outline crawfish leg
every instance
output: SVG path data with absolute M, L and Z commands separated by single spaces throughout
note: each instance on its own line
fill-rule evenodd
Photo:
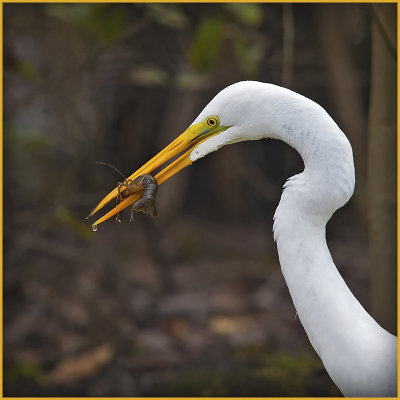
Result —
M 138 181 L 137 179 L 134 180 L 128 179 L 123 182 L 119 182 L 118 185 L 118 190 L 117 203 L 121 202 L 124 198 L 128 197 L 130 194 L 138 192 L 143 190 L 143 184 L 141 180 Z M 121 223 L 121 215 L 122 211 L 121 211 L 117 213 L 116 220 Z M 132 222 L 134 218 L 133 217 L 134 209 L 132 206 L 130 216 L 130 221 Z M 126 188 L 123 192 L 121 188 Z
M 133 222 L 134 220 L 134 210 L 135 212 L 134 207 L 132 204 L 130 211 L 130 222 Z
M 123 182 L 118 182 L 118 194 L 116 198 L 116 201 L 118 205 L 123 199 L 124 198 L 122 194 L 121 188 L 123 187 L 128 188 L 132 181 L 130 180 L 126 180 Z M 122 211 L 119 211 L 116 215 L 116 222 L 117 220 L 120 224 L 122 221 L 122 217 L 121 219 L 122 213 Z

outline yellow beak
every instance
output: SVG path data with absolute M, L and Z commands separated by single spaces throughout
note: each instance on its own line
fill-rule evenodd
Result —
M 190 154 L 197 145 L 211 137 L 227 129 L 227 127 L 215 126 L 217 127 L 209 127 L 205 121 L 191 126 L 183 133 L 149 161 L 127 178 L 133 180 L 139 176 L 145 174 L 150 174 L 156 169 L 176 156 L 181 154 L 178 158 L 158 173 L 155 178 L 159 186 L 160 185 L 185 167 L 191 164 Z M 97 225 L 113 216 L 139 199 L 140 193 L 134 193 L 124 199 L 115 207 L 94 223 L 93 226 Z M 118 186 L 105 196 L 91 212 L 88 217 L 97 212 L 118 195 Z M 121 186 L 121 192 L 125 189 Z

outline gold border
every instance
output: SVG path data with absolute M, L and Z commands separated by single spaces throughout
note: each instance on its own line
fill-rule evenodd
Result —
M 187 4 L 194 3 L 192 4 L 201 3 L 269 3 L 273 4 L 290 3 L 296 3 L 301 4 L 310 3 L 342 3 L 346 4 L 357 3 L 363 3 L 367 4 L 380 3 L 386 4 L 399 2 L 396 0 L 351 0 L 332 0 L 328 1 L 324 0 L 310 0 L 306 1 L 302 0 L 283 0 L 279 1 L 257 0 L 252 1 L 244 0 L 215 0 L 185 1 L 157 0 L 149 0 L 145 1 L 141 0 L 120 0 L 116 1 L 106 0 L 87 0 L 85 1 L 79 0 L 8 0 L 0 2 L 5 3 L 23 3 L 21 4 L 30 3 L 66 3 L 64 4 L 73 3 L 119 3 L 117 4 L 126 3 L 183 3 Z
M 3 163 L 4 159 L 3 154 L 3 4 L 1 4 L 0 11 L 1 41 L 0 66 L 0 96 L 1 118 L 0 129 L 1 133 L 0 150 L 1 157 L 0 174 L 1 189 L 0 204 L 0 224 L 2 231 L 0 243 L 1 264 L 0 285 L 0 316 L 1 320 L 0 335 L 0 352 L 1 356 L 0 373 L 0 393 L 3 398 L 3 378 L 4 374 L 3 367 L 4 362 L 3 353 L 3 240 L 4 236 L 3 213 Z
M 1 91 L 0 96 L 1 115 L 0 136 L 1 134 L 0 151 L 1 156 L 0 175 L 1 188 L 0 207 L 0 222 L 2 229 L 2 239 L 4 238 L 3 214 L 3 163 L 4 159 L 3 148 L 3 37 L 3 4 L 46 3 L 113 3 L 111 0 L 26 0 L 10 0 L 6 1 L 0 0 L 1 4 L 0 10 L 1 44 L 0 64 L 1 62 L 0 75 L 1 80 L 0 87 Z M 346 4 L 357 3 L 361 3 L 370 4 L 375 3 L 398 4 L 398 0 L 379 1 L 375 0 L 305 0 L 283 0 L 279 1 L 257 0 L 252 1 L 244 0 L 212 0 L 190 1 L 152 0 L 120 0 L 114 3 L 246 3 L 244 2 L 258 3 L 294 3 L 298 4 L 305 3 L 342 3 Z M 3 356 L 3 262 L 3 240 L 0 241 L 1 262 L 0 289 L 0 316 L 1 320 L 0 335 L 0 352 L 1 356 L 0 371 L 0 399 L 17 400 L 31 400 L 36 398 L 68 400 L 83 400 L 88 398 L 96 400 L 108 400 L 114 397 L 4 397 L 3 386 L 3 365 L 4 361 Z M 286 399 L 300 400 L 305 399 L 319 400 L 326 399 L 342 399 L 342 397 L 313 397 L 311 398 L 299 397 L 194 397 L 117 397 L 118 400 L 142 399 L 151 400 L 178 399 L 184 399 L 189 398 L 207 400 L 215 399 L 234 400 L 241 399 L 258 400 L 267 399 L 271 400 Z M 399 200 L 400 194 L 400 185 L 399 181 L 400 169 L 400 165 L 397 158 L 397 273 L 397 329 L 399 334 L 400 328 L 399 314 L 400 308 L 400 303 L 398 294 L 398 290 L 400 283 L 399 269 L 400 259 L 400 245 L 399 226 L 400 204 Z M 400 115 L 399 99 L 400 97 L 400 88 L 398 83 L 400 78 L 400 72 L 398 62 L 397 63 L 397 115 Z M 397 44 L 400 40 L 399 20 L 400 14 L 400 7 L 397 5 Z M 398 346 L 398 396 L 393 399 L 399 399 L 400 387 L 400 370 L 399 366 L 400 350 Z M 399 134 L 397 134 L 397 156 L 400 152 L 400 141 Z M 359 399 L 372 400 L 377 399 L 381 400 L 383 398 L 377 397 L 358 398 Z M 400 132 L 400 121 L 398 117 L 397 122 L 397 132 Z
M 400 310 L 399 291 L 400 278 L 399 275 L 400 253 L 399 223 L 400 207 L 399 199 L 400 193 L 399 181 L 400 169 L 399 159 L 400 145 L 399 130 L 400 132 L 400 123 L 399 119 L 400 111 L 399 104 L 400 94 L 399 81 L 400 75 L 398 54 L 397 57 L 397 122 L 397 187 L 397 338 L 399 337 L 400 327 L 399 315 Z M 398 346 L 397 349 L 397 398 L 399 398 L 400 392 L 400 367 L 399 363 L 400 355 L 399 343 L 399 339 L 397 339 Z M 399 26 L 400 8 L 398 2 L 397 5 L 397 55 L 398 53 L 400 34 Z

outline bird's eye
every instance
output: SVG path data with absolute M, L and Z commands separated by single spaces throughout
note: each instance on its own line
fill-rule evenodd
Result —
M 216 127 L 219 123 L 218 119 L 215 117 L 211 117 L 207 118 L 207 125 L 211 127 Z

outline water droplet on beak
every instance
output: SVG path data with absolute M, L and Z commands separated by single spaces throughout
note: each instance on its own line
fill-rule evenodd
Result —
M 92 225 L 92 231 L 95 232 L 97 231 L 97 225 Z

